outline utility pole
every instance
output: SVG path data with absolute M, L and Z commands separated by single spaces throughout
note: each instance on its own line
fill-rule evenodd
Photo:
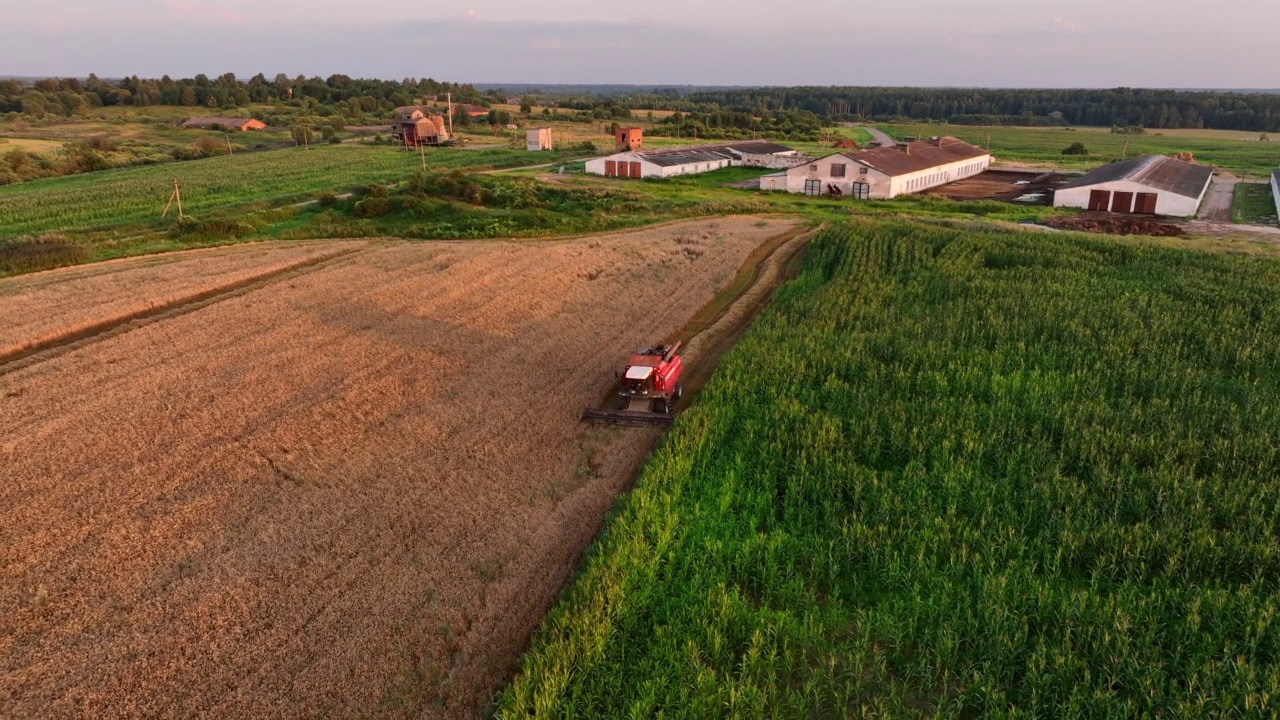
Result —
M 170 196 L 169 200 L 162 214 L 163 220 L 176 200 L 178 211 L 178 215 L 180 219 L 184 217 L 180 189 L 179 181 L 175 178 L 173 182 L 173 191 Z
M 447 94 L 447 107 L 449 127 L 449 133 L 451 140 L 454 136 L 453 117 L 453 108 L 451 98 L 451 92 Z
M 418 144 L 420 152 L 422 169 L 425 174 L 426 169 L 424 144 L 419 140 Z
M 1122 161 L 1127 160 L 1127 153 L 1129 146 L 1129 140 L 1130 139 L 1126 138 L 1122 154 Z
M 234 153 L 232 145 L 230 141 L 230 134 L 228 131 L 225 135 L 227 142 L 228 147 L 229 155 L 233 155 Z

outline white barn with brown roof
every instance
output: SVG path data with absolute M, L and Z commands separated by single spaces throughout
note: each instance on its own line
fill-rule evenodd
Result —
M 1151 156 L 1105 165 L 1055 190 L 1054 206 L 1105 212 L 1147 214 L 1181 217 L 1195 216 L 1212 182 L 1213 170 L 1209 167 L 1165 156 Z
M 993 160 L 989 152 L 952 137 L 942 137 L 924 141 L 907 143 L 894 147 L 835 153 L 760 179 L 760 187 L 764 190 L 784 190 L 791 193 L 815 196 L 838 195 L 862 199 L 891 199 L 901 195 L 917 193 L 985 172 Z

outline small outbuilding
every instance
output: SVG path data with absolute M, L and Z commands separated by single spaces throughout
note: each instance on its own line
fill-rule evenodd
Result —
M 527 151 L 553 151 L 552 130 L 548 127 L 541 127 L 539 128 L 532 128 L 527 131 Z
M 1195 216 L 1211 185 L 1213 174 L 1212 168 L 1167 156 L 1151 156 L 1105 165 L 1061 186 L 1055 192 L 1054 207 L 1080 208 L 1091 211 L 1189 217 Z
M 618 128 L 615 135 L 615 150 L 618 152 L 631 152 L 643 150 L 643 128 L 639 127 L 628 127 L 626 128 Z
M 184 122 L 182 128 L 189 129 L 243 131 L 263 130 L 268 126 L 264 123 L 255 119 L 216 117 L 193 117 Z

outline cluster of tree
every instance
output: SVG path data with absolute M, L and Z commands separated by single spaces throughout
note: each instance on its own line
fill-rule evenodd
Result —
M 1212 91 L 1185 91 L 1118 88 L 1103 90 L 1010 90 L 902 88 L 798 87 L 788 88 L 727 89 L 692 93 L 682 100 L 700 105 L 736 108 L 759 114 L 765 111 L 805 110 L 826 118 L 845 120 L 885 120 L 901 118 L 974 124 L 999 120 L 999 124 L 1052 124 L 1161 128 L 1209 128 L 1280 132 L 1280 95 L 1264 93 L 1247 94 Z
M 398 106 L 412 104 L 420 97 L 451 93 L 457 102 L 482 104 L 483 97 L 471 86 L 437 82 L 431 79 L 406 79 L 398 81 L 354 79 L 344 75 L 333 75 L 328 78 L 276 75 L 272 80 L 259 73 L 245 82 L 228 73 L 212 79 L 202 74 L 192 78 L 175 80 L 165 76 L 159 79 L 141 79 L 136 76 L 115 80 L 103 80 L 92 74 L 87 78 L 41 79 L 30 85 L 14 80 L 0 80 L 0 112 L 15 112 L 38 118 L 47 114 L 70 116 L 94 107 L 119 105 L 141 107 L 160 105 L 212 108 L 237 108 L 253 104 L 310 103 L 312 107 L 329 109 L 328 113 L 354 116 L 386 112 Z
M 824 127 L 830 126 L 832 122 L 808 111 L 800 110 L 766 111 L 757 114 L 740 110 L 711 109 L 706 111 L 677 112 L 663 119 L 649 132 L 654 135 L 724 139 L 734 139 L 755 136 L 784 137 L 799 140 L 814 140 Z

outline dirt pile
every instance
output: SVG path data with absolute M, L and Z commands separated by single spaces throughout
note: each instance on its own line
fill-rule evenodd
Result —
M 1062 216 L 1049 218 L 1044 221 L 1045 225 L 1063 230 L 1120 235 L 1138 235 L 1158 237 L 1180 237 L 1186 235 L 1185 229 L 1178 225 L 1143 217 L 1120 215 L 1092 214 L 1087 213 L 1073 216 Z

